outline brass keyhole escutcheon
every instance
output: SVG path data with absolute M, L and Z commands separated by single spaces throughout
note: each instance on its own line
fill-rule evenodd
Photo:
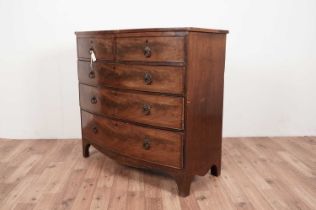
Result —
M 143 107 L 143 112 L 145 115 L 149 115 L 151 110 L 151 106 L 148 104 L 144 104 Z
M 150 139 L 147 137 L 145 137 L 143 143 L 143 147 L 145 150 L 149 150 L 151 146 L 150 143 Z
M 98 130 L 96 126 L 95 125 L 92 129 L 92 130 L 94 134 L 98 133 Z

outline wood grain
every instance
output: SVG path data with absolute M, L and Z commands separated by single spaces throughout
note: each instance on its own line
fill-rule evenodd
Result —
M 227 30 L 217 29 L 211 29 L 192 27 L 177 27 L 173 28 L 157 28 L 129 29 L 112 30 L 94 31 L 79 31 L 74 33 L 78 36 L 89 35 L 87 36 L 96 35 L 100 35 L 115 34 L 119 35 L 120 34 L 130 34 L 130 36 L 134 36 L 135 34 L 142 33 L 153 33 L 151 32 L 158 33 L 163 33 L 182 32 L 193 32 L 212 33 L 222 33 L 227 34 L 228 32 Z
M 210 168 L 212 175 L 219 176 L 221 172 L 221 151 L 223 95 L 226 31 L 190 28 L 172 28 L 168 30 L 161 29 L 109 31 L 89 32 L 76 33 L 78 40 L 87 40 L 83 42 L 78 42 L 78 49 L 87 52 L 91 49 L 96 49 L 97 61 L 89 67 L 87 58 L 78 57 L 78 64 L 80 100 L 81 109 L 115 120 L 131 123 L 139 126 L 184 132 L 183 145 L 183 166 L 180 170 L 176 170 L 168 164 L 154 164 L 149 161 L 133 159 L 125 155 L 124 149 L 118 153 L 108 148 L 103 144 L 94 145 L 98 150 L 123 164 L 141 168 L 148 168 L 166 173 L 174 178 L 178 186 L 179 194 L 183 196 L 190 195 L 190 185 L 195 175 L 205 175 Z M 89 146 L 94 143 L 84 138 L 82 142 L 84 158 L 89 156 Z M 113 60 L 107 60 L 99 56 L 98 50 L 105 53 L 112 52 Z M 111 44 L 100 43 L 100 39 L 103 42 L 111 42 Z M 182 69 L 182 74 L 175 69 Z
M 182 149 L 182 139 L 183 134 L 179 132 L 173 132 L 141 127 L 142 126 L 137 126 L 127 123 L 111 120 L 82 111 L 81 113 L 82 119 L 82 135 L 89 143 L 98 145 L 125 156 L 132 158 L 154 163 L 182 169 L 182 156 L 183 158 Z
M 281 138 L 223 138 L 222 177 L 207 175 L 202 177 L 198 176 L 192 182 L 191 194 L 185 198 L 177 196 L 177 187 L 174 181 L 170 178 L 161 174 L 136 169 L 120 165 L 106 156 L 103 155 L 92 147 L 90 158 L 84 159 L 81 155 L 81 140 L 0 140 L 0 199 L 1 209 L 26 209 L 30 210 L 39 209 L 74 209 L 78 210 L 95 209 L 149 209 L 166 210 L 171 209 L 196 210 L 223 209 L 227 210 L 242 209 L 295 209 L 314 210 L 316 205 L 316 177 L 315 166 L 316 156 L 315 151 L 316 137 L 285 137 Z M 19 179 L 1 178 L 9 168 L 8 177 L 14 174 Z M 28 167 L 32 161 L 37 162 Z
M 156 61 L 165 62 L 184 62 L 184 37 L 129 37 L 127 38 L 116 38 L 116 47 L 117 51 L 116 52 L 117 60 L 122 61 L 139 61 L 158 62 Z M 146 46 L 150 49 L 151 54 L 147 58 L 144 54 L 144 50 Z
M 86 38 L 77 38 L 77 52 L 78 58 L 83 58 L 90 59 L 90 50 L 93 50 L 98 61 L 99 60 L 112 60 L 114 59 L 114 55 L 113 48 L 114 47 L 113 42 L 113 38 L 97 38 L 90 37 Z
M 90 67 L 90 62 L 84 61 L 78 61 L 78 72 L 79 82 L 85 84 L 96 86 L 97 85 L 118 88 L 136 90 L 156 92 L 164 93 L 177 94 L 183 94 L 184 71 L 184 67 L 164 66 L 133 65 L 121 64 L 112 64 L 101 62 L 97 62 L 93 63 L 93 68 Z
M 97 88 L 80 84 L 80 104 L 82 109 L 95 113 L 116 118 L 118 118 L 138 122 L 161 127 L 165 127 L 177 129 L 183 129 L 183 97 L 176 97 L 157 95 L 153 95 L 120 91 L 118 90 L 114 90 L 99 87 Z M 95 97 L 96 101 L 90 101 Z
M 185 153 L 188 160 L 187 170 L 198 175 L 204 175 L 210 168 L 213 175 L 220 175 L 221 165 L 221 151 L 222 129 L 223 96 L 224 80 L 225 52 L 226 34 L 213 34 L 192 32 L 188 35 L 187 78 L 186 111 L 186 149 Z

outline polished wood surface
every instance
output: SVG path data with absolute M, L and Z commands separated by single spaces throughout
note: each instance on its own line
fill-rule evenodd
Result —
M 219 176 L 221 172 L 221 151 L 223 95 L 226 31 L 208 29 L 176 28 L 169 29 L 129 30 L 77 32 L 77 40 L 112 40 L 112 44 L 108 46 L 108 51 L 112 50 L 113 60 L 107 60 L 98 56 L 97 48 L 104 49 L 99 44 L 92 46 L 78 41 L 78 49 L 88 52 L 92 49 L 91 59 L 96 61 L 89 65 L 89 58 L 82 58 L 78 52 L 78 67 L 80 99 L 80 109 L 111 119 L 153 129 L 177 132 L 183 132 L 183 152 L 181 152 L 183 162 L 181 168 L 169 167 L 175 163 L 158 164 L 149 161 L 137 159 L 124 155 L 126 149 L 122 149 L 119 153 L 114 151 L 105 144 L 100 145 L 86 138 L 82 139 L 83 157 L 89 156 L 89 144 L 93 146 L 106 155 L 123 164 L 135 167 L 149 169 L 167 174 L 173 177 L 178 185 L 179 195 L 188 196 L 190 192 L 190 186 L 195 175 L 205 175 L 210 168 L 213 176 Z M 136 139 L 129 139 L 132 143 Z M 96 58 L 94 59 L 94 48 Z
M 187 140 L 186 149 L 187 159 L 191 160 L 187 165 L 187 170 L 195 173 L 199 175 L 204 175 L 211 168 L 211 172 L 215 175 L 220 175 L 221 167 L 221 150 L 222 128 L 223 89 L 224 81 L 225 51 L 225 42 L 226 38 L 224 34 L 217 34 L 197 33 L 193 32 L 188 35 L 188 57 L 187 80 L 186 111 L 186 136 Z
M 91 112 L 100 114 L 111 117 L 134 121 L 147 124 L 161 127 L 165 127 L 183 130 L 183 98 L 179 97 L 156 95 L 151 95 L 142 93 L 126 92 L 105 88 L 97 88 L 81 84 L 79 88 L 80 90 L 80 104 L 83 109 Z
M 228 32 L 228 30 L 215 29 L 211 29 L 192 27 L 177 27 L 175 28 L 153 28 L 133 29 L 125 29 L 113 30 L 93 31 L 80 31 L 76 32 L 77 37 L 78 36 L 83 35 L 97 35 L 116 34 L 121 34 L 132 33 L 133 35 L 136 33 L 141 33 L 156 32 L 154 33 L 163 32 L 182 32 L 184 31 L 189 32 L 193 32 L 212 33 L 222 33 L 227 34 Z
M 316 137 L 290 137 L 286 138 L 224 138 L 223 142 L 222 175 L 218 178 L 210 175 L 202 176 L 196 176 L 192 182 L 191 194 L 185 198 L 177 196 L 177 186 L 170 177 L 147 171 L 143 171 L 121 165 L 92 148 L 90 158 L 83 159 L 81 155 L 81 140 L 0 140 L 0 209 L 7 210 L 15 209 L 34 210 L 44 209 L 69 210 L 105 209 L 112 210 L 122 209 L 131 210 L 167 210 L 171 209 L 198 210 L 223 209 L 227 210 L 244 209 L 294 209 L 314 210 L 316 205 L 316 175 L 315 171 L 316 149 Z
M 106 118 L 88 113 L 89 112 L 81 111 L 82 121 L 82 134 L 83 138 L 88 140 L 89 143 L 98 145 L 98 146 L 107 148 L 110 150 L 125 156 L 136 159 L 177 168 L 182 168 L 183 146 L 182 139 L 184 135 L 180 132 L 172 132 L 149 128 L 145 128 L 141 126 L 136 126 L 132 124 L 124 122 L 119 122 L 114 120 L 110 120 Z M 85 156 L 89 155 L 88 152 Z
M 120 88 L 125 89 L 146 91 L 162 93 L 179 94 L 183 94 L 184 82 L 184 67 L 168 66 L 152 66 L 138 65 L 116 64 L 111 63 L 97 62 L 93 63 L 93 67 L 90 66 L 90 62 L 86 61 L 78 61 L 78 72 L 79 82 L 85 84 L 96 86 L 97 85 L 101 85 L 109 87 Z
M 77 46 L 78 46 L 77 50 L 78 56 L 79 58 L 83 58 L 90 59 L 90 50 L 93 50 L 97 58 L 103 60 L 113 60 L 114 57 L 113 48 L 114 47 L 112 38 L 78 38 L 77 41 Z
M 126 38 L 117 38 L 116 40 L 117 60 L 128 61 L 148 61 L 153 62 L 151 61 L 162 62 L 184 62 L 184 37 L 134 37 L 136 38 L 130 37 Z M 148 55 L 146 55 L 146 49 L 148 49 Z

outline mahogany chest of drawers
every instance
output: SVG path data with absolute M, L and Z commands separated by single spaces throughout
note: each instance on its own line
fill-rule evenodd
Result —
M 222 113 L 226 35 L 229 31 L 195 28 L 169 28 L 164 29 L 147 29 L 100 31 L 76 32 L 77 40 L 78 71 L 80 99 L 82 132 L 83 156 L 89 157 L 89 146 L 91 145 L 108 156 L 123 164 L 141 168 L 161 171 L 171 176 L 176 180 L 180 196 L 185 196 L 189 194 L 191 181 L 195 175 L 204 175 L 210 170 L 211 174 L 219 176 L 221 168 Z

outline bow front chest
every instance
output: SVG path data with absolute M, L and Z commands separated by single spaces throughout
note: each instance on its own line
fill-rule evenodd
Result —
M 169 29 L 144 29 L 76 32 L 77 42 L 77 54 L 82 133 L 83 156 L 88 158 L 90 145 L 120 163 L 135 167 L 160 171 L 172 176 L 176 180 L 180 196 L 185 196 L 189 194 L 191 181 L 195 175 L 205 175 L 208 171 L 215 176 L 220 175 L 221 164 L 222 118 L 225 51 L 226 35 L 228 31 L 196 28 L 171 28 Z

